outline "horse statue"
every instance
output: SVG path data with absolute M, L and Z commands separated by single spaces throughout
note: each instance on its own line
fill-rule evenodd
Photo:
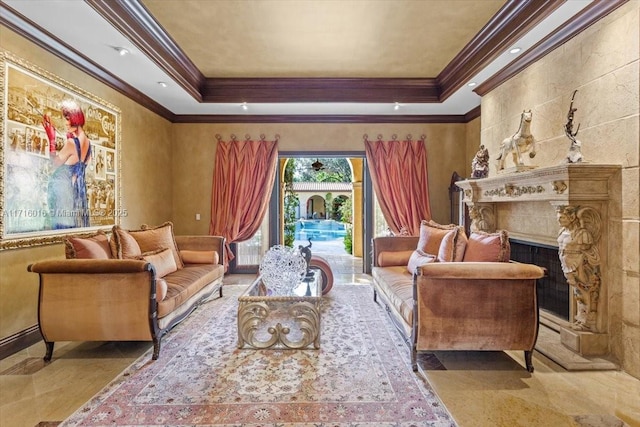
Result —
M 522 154 L 529 151 L 529 157 L 534 158 L 536 154 L 535 140 L 530 129 L 531 128 L 532 114 L 531 110 L 522 111 L 520 123 L 518 130 L 514 135 L 503 140 L 499 148 L 500 153 L 497 159 L 499 161 L 498 166 L 498 171 L 503 170 L 506 158 L 508 153 L 511 152 L 514 163 L 518 166 L 523 166 L 524 164 Z

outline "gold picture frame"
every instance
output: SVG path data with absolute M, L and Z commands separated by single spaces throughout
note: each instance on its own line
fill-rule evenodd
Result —
M 6 51 L 0 51 L 0 103 L 4 109 L 0 127 L 0 139 L 2 146 L 0 153 L 0 250 L 56 243 L 71 234 L 82 235 L 113 227 L 128 213 L 121 206 L 120 154 L 121 144 L 121 112 L 117 107 L 63 79 Z

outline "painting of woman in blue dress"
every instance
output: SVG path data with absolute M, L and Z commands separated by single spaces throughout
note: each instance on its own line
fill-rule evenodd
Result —
M 67 100 L 62 103 L 61 111 L 66 123 L 66 139 L 60 148 L 56 144 L 56 130 L 51 120 L 51 115 L 45 114 L 43 118 L 43 125 L 49 141 L 49 153 L 54 169 L 49 179 L 47 193 L 50 225 L 50 229 L 59 229 L 83 227 L 90 227 L 90 221 L 85 174 L 86 167 L 91 158 L 91 143 L 84 131 L 85 117 L 83 112 L 76 102 L 72 100 Z

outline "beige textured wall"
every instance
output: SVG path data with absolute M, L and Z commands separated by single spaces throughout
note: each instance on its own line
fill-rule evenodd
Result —
M 122 131 L 121 148 L 121 208 L 126 209 L 129 215 L 122 218 L 121 225 L 126 228 L 138 228 L 142 223 L 157 224 L 172 219 L 171 155 L 171 124 L 150 111 L 43 50 L 4 27 L 0 26 L 0 48 L 39 67 L 49 71 L 100 98 L 105 100 L 121 109 Z M 48 258 L 64 257 L 64 247 L 60 244 L 29 248 L 0 251 L 0 339 L 10 336 L 37 324 L 37 312 L 38 276 L 27 272 L 27 265 L 36 261 Z
M 640 2 L 633 1 L 626 4 L 483 97 L 481 141 L 488 147 L 492 161 L 496 156 L 500 141 L 516 132 L 521 111 L 528 108 L 533 110 L 532 132 L 538 141 L 538 155 L 529 163 L 541 167 L 555 165 L 562 161 L 569 148 L 569 141 L 563 132 L 572 93 L 576 89 L 574 128 L 580 123 L 578 138 L 582 143 L 582 152 L 586 161 L 604 164 L 620 164 L 622 168 L 622 193 L 620 206 L 610 211 L 608 227 L 610 231 L 608 268 L 609 322 L 612 354 L 620 361 L 624 370 L 640 379 L 640 266 L 639 257 L 640 209 L 638 200 L 639 188 L 639 49 L 640 32 L 639 12 Z M 547 217 L 537 218 L 540 227 L 557 229 L 554 210 L 541 208 Z M 497 172 L 492 164 L 491 176 Z
M 400 138 L 410 134 L 415 140 L 425 134 L 428 159 L 428 172 L 432 213 L 435 221 L 449 223 L 449 209 L 448 188 L 452 171 L 463 171 L 467 163 L 465 148 L 467 126 L 463 124 L 320 124 L 175 124 L 173 130 L 173 174 L 180 179 L 173 179 L 173 216 L 177 232 L 184 234 L 207 234 L 211 216 L 210 208 L 213 171 L 217 141 L 214 135 L 219 134 L 227 141 L 232 133 L 242 139 L 247 134 L 256 139 L 263 133 L 268 140 L 279 134 L 279 150 L 295 152 L 314 151 L 364 151 L 363 135 L 367 134 L 371 140 L 380 134 L 389 139 L 394 133 Z M 195 221 L 195 213 L 201 213 L 201 221 Z
M 481 137 L 481 124 L 482 120 L 480 116 L 468 123 L 466 127 L 466 154 L 465 158 L 467 161 L 464 171 L 458 172 L 464 177 L 471 177 L 472 171 L 471 163 L 479 148 Z

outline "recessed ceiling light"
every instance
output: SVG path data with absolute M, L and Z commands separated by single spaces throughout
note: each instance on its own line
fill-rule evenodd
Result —
M 114 50 L 116 50 L 120 56 L 125 56 L 129 54 L 130 52 L 129 50 L 123 47 L 114 47 Z
M 475 82 L 469 82 L 467 85 L 467 86 L 472 87 L 476 86 L 478 84 Z
M 241 104 L 241 108 L 246 111 L 247 109 L 248 111 L 248 106 L 246 102 L 244 102 Z
M 395 102 L 394 106 L 394 110 L 397 110 L 395 111 L 399 110 L 401 105 L 399 104 L 401 103 Z
M 513 54 L 517 53 L 521 51 L 521 48 L 519 47 L 515 47 L 511 49 L 510 48 L 509 53 Z
M 159 81 L 157 84 L 162 87 L 165 88 L 167 87 L 167 83 L 163 82 L 164 81 Z

